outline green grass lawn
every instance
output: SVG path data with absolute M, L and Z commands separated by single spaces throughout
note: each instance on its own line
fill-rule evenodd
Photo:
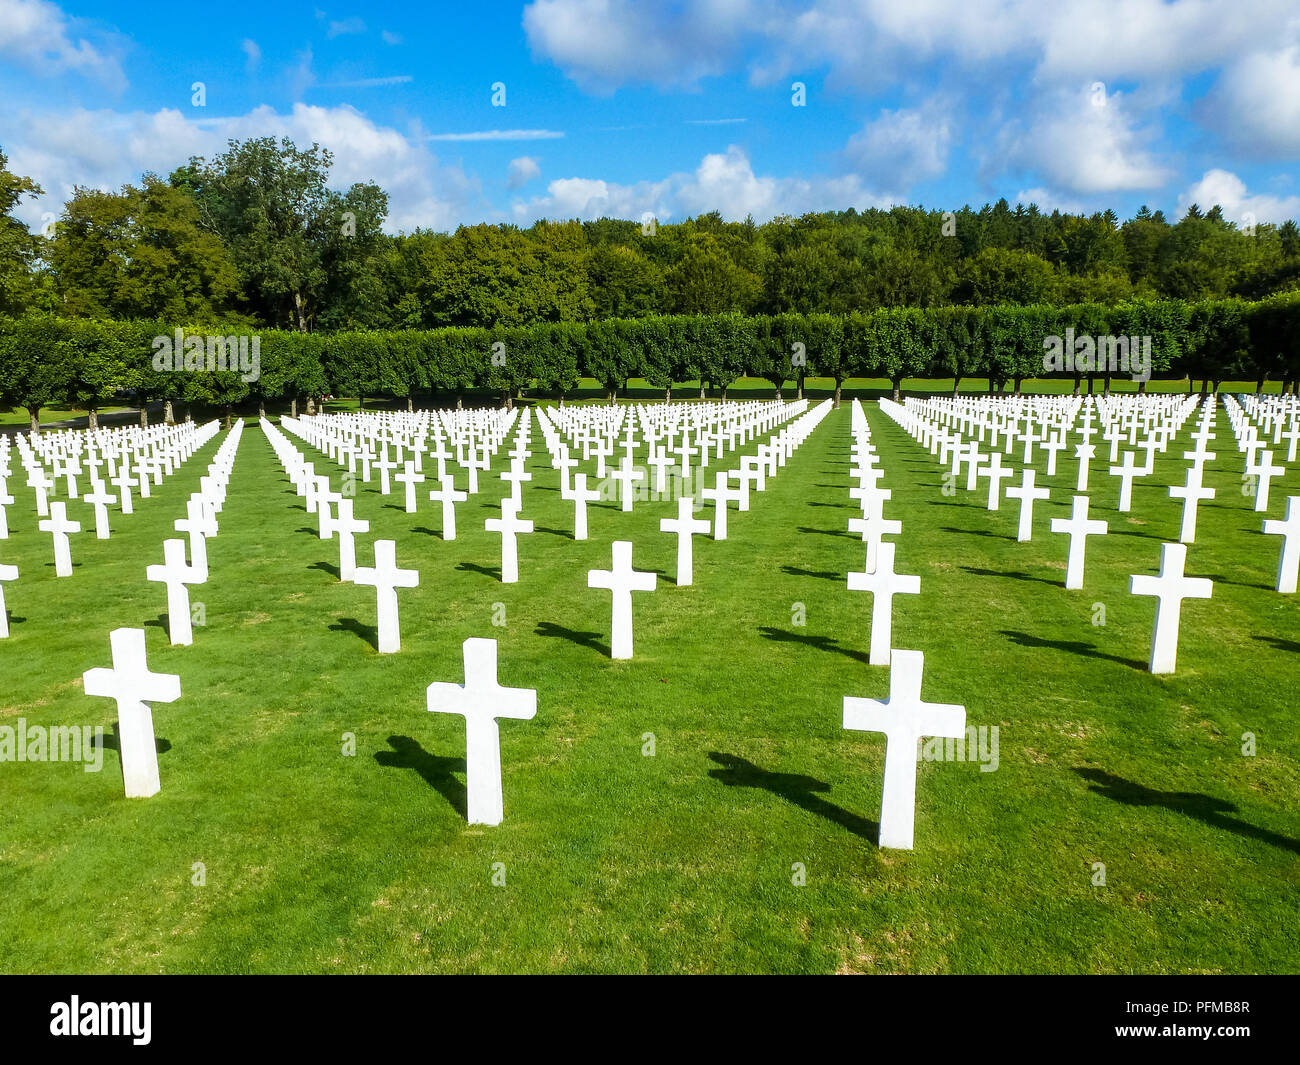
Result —
M 503 492 L 501 454 L 480 495 L 458 508 L 459 540 L 443 542 L 438 509 L 424 501 L 416 516 L 362 484 L 355 508 L 422 575 L 419 589 L 400 591 L 403 651 L 376 654 L 374 590 L 336 581 L 337 543 L 322 541 L 255 421 L 247 423 L 210 559 L 211 582 L 190 592 L 207 613 L 192 647 L 171 648 L 160 624 L 166 592 L 143 578 L 223 436 L 215 438 L 104 544 L 87 532 L 73 538 L 74 577 L 55 580 L 48 534 L 37 532 L 31 493 L 17 476 L 2 562 L 20 565 L 22 579 L 5 586 L 14 634 L 1 644 L 0 724 L 105 724 L 112 748 L 113 703 L 83 695 L 81 671 L 109 664 L 109 629 L 146 625 L 151 669 L 181 675 L 182 700 L 154 707 L 163 792 L 150 800 L 125 800 L 115 748 L 97 775 L 70 764 L 0 764 L 0 969 L 13 972 L 1294 972 L 1300 970 L 1300 717 L 1300 602 L 1271 591 L 1280 539 L 1261 535 L 1223 411 L 1206 480 L 1219 497 L 1203 506 L 1187 573 L 1215 577 L 1213 600 L 1185 603 L 1177 674 L 1145 672 L 1155 601 L 1127 594 L 1129 574 L 1157 571 L 1161 541 L 1177 539 L 1180 506 L 1166 496 L 1194 421 L 1134 491 L 1132 514 L 1114 512 L 1119 483 L 1093 462 L 1092 516 L 1109 520 L 1113 535 L 1089 540 L 1084 590 L 1063 590 L 1067 538 L 1046 532 L 1050 517 L 1067 515 L 1076 465 L 1063 458 L 1047 504 L 1037 504 L 1033 543 L 1015 543 L 1016 503 L 987 513 L 984 491 L 944 496 L 940 465 L 870 403 L 867 413 L 893 498 L 885 513 L 902 521 L 897 569 L 922 576 L 921 595 L 895 598 L 893 645 L 926 653 L 925 699 L 966 705 L 969 725 L 999 727 L 1000 766 L 985 773 L 975 761 L 919 765 L 915 852 L 876 849 L 884 737 L 841 729 L 842 696 L 885 697 L 889 671 L 866 665 L 871 596 L 846 590 L 845 572 L 863 567 L 863 545 L 850 533 L 848 404 L 824 421 L 721 542 L 696 538 L 694 586 L 674 587 L 675 538 L 657 531 L 673 502 L 592 505 L 590 541 L 578 544 L 537 427 L 523 514 L 538 530 L 520 539 L 520 584 L 499 583 L 499 538 L 482 530 Z M 501 722 L 505 823 L 489 830 L 465 824 L 463 721 L 425 710 L 427 684 L 462 680 L 461 641 L 473 636 L 498 639 L 501 683 L 538 689 L 536 719 Z M 658 591 L 634 596 L 636 658 L 608 659 L 609 593 L 586 588 L 587 569 L 608 568 L 612 539 L 634 540 L 636 567 L 660 572 Z M 1300 489 L 1300 465 L 1272 486 L 1271 517 Z M 338 485 L 340 468 L 294 439 Z M 1243 732 L 1257 736 L 1257 756 L 1241 754 Z M 1106 887 L 1094 886 L 1094 863 L 1105 863 Z M 71 509 L 91 529 L 90 507 Z

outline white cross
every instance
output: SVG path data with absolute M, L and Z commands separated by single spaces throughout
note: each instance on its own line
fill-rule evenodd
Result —
M 1175 671 L 1181 612 L 1181 601 L 1186 598 L 1209 599 L 1212 594 L 1212 582 L 1207 578 L 1191 578 L 1183 576 L 1187 549 L 1184 543 L 1163 543 L 1162 547 L 1160 572 L 1158 576 L 1131 575 L 1130 594 L 1158 597 L 1149 665 L 1150 672 L 1154 674 L 1171 673 Z
M 407 460 L 404 465 L 404 472 L 395 475 L 394 479 L 405 486 L 405 507 L 406 513 L 416 513 L 417 507 L 416 484 L 425 482 L 425 476 L 416 471 L 414 460 Z
M 189 595 L 187 585 L 203 583 L 202 575 L 186 563 L 186 541 L 177 539 L 164 540 L 164 565 L 149 565 L 146 570 L 147 580 L 166 584 L 167 591 L 169 634 L 171 644 L 189 646 L 193 643 Z
M 1258 463 L 1247 464 L 1246 473 L 1255 476 L 1257 480 L 1254 511 L 1259 512 L 1267 511 L 1269 497 L 1270 485 L 1272 479 L 1286 472 L 1284 466 L 1275 466 L 1272 461 L 1272 451 L 1266 449 L 1261 451 L 1261 457 Z
M 339 553 L 339 581 L 352 581 L 356 571 L 355 546 L 354 534 L 370 531 L 369 520 L 354 518 L 354 499 L 344 497 L 339 499 L 337 506 L 338 515 L 330 520 L 327 538 L 332 537 L 334 533 L 338 533 Z
M 441 502 L 443 541 L 451 541 L 456 539 L 455 503 L 468 500 L 468 493 L 455 489 L 454 476 L 443 476 L 440 480 L 440 489 L 429 491 L 429 500 Z M 518 508 L 518 501 L 511 499 L 516 511 Z
M 879 544 L 875 570 L 870 572 L 848 572 L 847 577 L 848 590 L 865 590 L 873 593 L 873 607 L 870 640 L 869 665 L 887 665 L 890 660 L 892 636 L 892 597 L 897 594 L 920 594 L 920 577 L 916 575 L 901 575 L 894 572 L 896 544 L 886 541 Z
M 694 502 L 693 497 L 679 496 L 678 501 L 678 513 L 675 519 L 660 519 L 660 531 L 677 534 L 677 558 L 676 581 L 677 586 L 686 586 L 693 584 L 693 557 L 692 542 L 694 533 L 707 534 L 712 526 L 708 520 L 693 518 Z
M 102 482 L 98 480 L 92 480 L 92 491 L 84 493 L 81 498 L 83 502 L 92 504 L 94 509 L 94 520 L 97 540 L 106 540 L 110 538 L 107 505 L 116 502 L 116 496 L 107 492 Z
M 1020 498 L 1020 506 L 1017 538 L 1018 542 L 1029 542 L 1032 536 L 1032 515 L 1035 500 L 1047 500 L 1050 496 L 1050 490 L 1046 487 L 1035 487 L 1036 470 L 1026 466 L 1022 471 L 1021 485 L 1007 488 L 1006 495 L 1010 498 Z
M 466 723 L 466 771 L 467 819 L 470 824 L 498 825 L 504 819 L 498 718 L 531 720 L 537 712 L 537 691 L 530 689 L 502 687 L 497 680 L 497 642 L 493 639 L 471 638 L 463 642 L 465 684 L 435 682 L 427 688 L 427 711 L 463 715 Z
M 1058 453 L 1067 446 L 1062 437 L 1058 435 L 1042 441 L 1040 447 L 1048 451 L 1048 460 L 1046 468 L 1046 476 L 1055 476 L 1058 457 Z
M 880 732 L 886 735 L 885 764 L 878 846 L 899 849 L 913 849 L 918 740 L 925 736 L 958 737 L 964 735 L 966 717 L 964 705 L 927 703 L 920 698 L 924 663 L 922 651 L 894 650 L 890 657 L 890 695 L 885 701 L 845 696 L 843 702 L 843 727 L 850 730 Z
M 356 567 L 352 579 L 355 584 L 375 587 L 377 596 L 377 618 L 378 652 L 382 654 L 395 653 L 400 650 L 400 626 L 399 622 L 397 588 L 418 587 L 420 573 L 413 569 L 398 569 L 395 558 L 395 540 L 376 540 L 374 544 L 375 565 L 371 567 Z
M 901 533 L 901 521 L 885 519 L 883 515 L 883 503 L 865 509 L 863 517 L 849 519 L 847 525 L 848 532 L 859 532 L 866 547 L 866 553 L 864 569 L 867 574 L 875 573 L 880 546 L 884 535 L 895 535 Z
M 647 479 L 644 471 L 633 467 L 631 459 L 625 455 L 621 463 L 620 469 L 611 475 L 620 485 L 621 510 L 629 513 L 633 508 L 633 501 L 635 492 L 634 484 Z
M 1004 468 L 1001 464 L 1002 453 L 994 451 L 992 455 L 990 462 L 987 466 L 981 469 L 977 476 L 989 477 L 989 485 L 987 501 L 987 509 L 991 511 L 998 510 L 1002 491 L 1001 486 L 1002 480 L 1014 477 L 1014 470 L 1010 468 Z
M 206 537 L 216 535 L 217 524 L 207 511 L 206 505 L 201 495 L 193 494 L 187 502 L 187 518 L 173 520 L 174 530 L 188 534 L 192 565 L 198 577 L 197 583 L 205 583 L 208 578 L 208 568 L 206 546 Z
M 562 482 L 561 487 L 561 498 L 568 498 L 571 491 L 571 470 L 579 465 L 579 461 L 569 455 L 567 448 L 562 448 L 560 453 L 553 461 L 553 466 L 561 471 Z
M 533 520 L 522 520 L 518 518 L 518 506 L 513 499 L 503 498 L 501 502 L 502 517 L 485 519 L 485 530 L 499 532 L 502 538 L 501 548 L 502 554 L 502 583 L 518 583 L 517 533 L 533 533 L 534 525 Z
M 1185 544 L 1189 544 L 1195 541 L 1198 504 L 1200 500 L 1214 499 L 1215 489 L 1202 487 L 1202 466 L 1194 464 L 1187 469 L 1185 486 L 1169 486 L 1169 497 L 1183 499 L 1183 507 L 1179 540 Z
M 1085 555 L 1086 537 L 1093 534 L 1102 535 L 1108 532 L 1108 522 L 1098 519 L 1088 520 L 1089 497 L 1076 494 L 1072 500 L 1072 510 L 1070 519 L 1056 518 L 1051 519 L 1050 532 L 1068 534 L 1070 538 L 1065 589 L 1082 589 Z
M 19 570 L 17 566 L 0 564 L 0 638 L 8 638 L 10 634 L 9 622 L 3 587 L 4 582 L 17 580 L 19 576 Z
M 1297 590 L 1297 575 L 1300 568 L 1300 496 L 1289 496 L 1287 500 L 1285 520 L 1266 519 L 1263 524 L 1263 532 L 1267 535 L 1279 535 L 1284 537 L 1277 572 L 1276 591 L 1286 594 L 1294 594 Z
M 1089 462 L 1095 455 L 1096 446 L 1086 443 L 1075 446 L 1075 458 L 1079 461 L 1076 486 L 1076 492 L 1087 492 L 1089 476 Z
M 121 505 L 122 515 L 133 515 L 133 502 L 131 488 L 137 485 L 136 479 L 132 478 L 125 462 L 115 477 L 110 478 L 110 482 L 118 488 Z
M 658 580 L 655 573 L 636 571 L 632 568 L 632 543 L 628 541 L 614 541 L 612 545 L 612 569 L 608 571 L 588 570 L 588 587 L 609 589 L 612 595 L 611 659 L 629 659 L 633 656 L 632 591 L 654 591 Z
M 654 491 L 659 494 L 663 494 L 666 490 L 666 470 L 675 463 L 673 458 L 663 451 L 655 451 L 647 461 L 649 465 L 655 467 Z
M 588 534 L 587 503 L 598 500 L 602 494 L 597 490 L 588 490 L 586 486 L 587 482 L 587 475 L 583 473 L 574 474 L 573 485 L 567 494 L 562 494 L 562 498 L 573 501 L 575 506 L 575 528 L 574 537 L 575 541 L 586 541 Z
M 525 472 L 522 460 L 514 459 L 510 470 L 500 474 L 500 479 L 509 482 L 511 486 L 511 499 L 517 512 L 522 508 L 522 498 L 521 494 L 522 482 L 532 480 L 532 474 Z
M 1117 508 L 1118 512 L 1129 512 L 1131 507 L 1131 495 L 1134 478 L 1149 475 L 1150 471 L 1143 466 L 1134 465 L 1135 452 L 1125 451 L 1122 465 L 1109 467 L 1110 475 L 1119 477 L 1121 481 L 1121 486 Z
M 49 503 L 50 517 L 38 522 L 38 530 L 52 533 L 53 540 L 56 577 L 69 577 L 73 573 L 68 533 L 81 532 L 81 523 L 66 519 L 66 504 L 62 500 Z
M 733 500 L 739 501 L 742 495 L 740 488 L 733 491 L 729 487 L 729 478 L 727 472 L 716 472 L 715 477 L 715 487 L 702 489 L 700 495 L 714 502 L 713 535 L 715 540 L 725 540 L 727 536 L 727 521 L 728 501 Z
M 181 696 L 180 679 L 177 675 L 151 673 L 146 662 L 145 634 L 144 629 L 120 628 L 110 632 L 113 668 L 93 668 L 83 673 L 84 692 L 90 696 L 113 698 L 117 702 L 119 751 L 123 773 L 126 797 L 149 797 L 161 791 L 152 714 L 150 702 L 174 702 Z

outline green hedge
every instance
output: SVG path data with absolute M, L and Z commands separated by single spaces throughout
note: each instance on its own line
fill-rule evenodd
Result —
M 1279 380 L 1293 389 L 1300 380 L 1300 292 L 1253 303 L 1234 300 L 1188 304 L 1176 301 L 1057 307 L 1015 306 L 884 309 L 847 315 L 685 316 L 512 327 L 307 334 L 259 330 L 259 374 L 251 380 L 237 368 L 199 374 L 157 365 L 158 338 L 175 338 L 177 323 L 103 321 L 46 317 L 0 318 L 0 399 L 17 407 L 68 405 L 93 410 L 129 389 L 145 400 L 193 402 L 228 408 L 241 403 L 294 400 L 327 394 L 412 399 L 487 389 L 507 400 L 526 387 L 563 397 L 583 377 L 601 381 L 611 399 L 630 377 L 641 378 L 670 395 L 675 382 L 698 381 L 724 391 L 742 375 L 766 379 L 778 389 L 807 375 L 832 379 L 837 388 L 848 377 L 884 377 L 899 387 L 909 377 L 986 377 L 1001 384 L 1044 375 L 1045 337 L 1150 337 L 1152 374 L 1205 380 Z M 1079 380 L 1112 376 L 1105 367 L 1083 368 L 1056 371 Z M 183 335 L 206 336 L 206 330 L 194 328 Z

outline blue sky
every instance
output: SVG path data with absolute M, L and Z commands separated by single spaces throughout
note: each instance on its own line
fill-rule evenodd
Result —
M 290 3 L 191 5 L 0 0 L 0 142 L 16 171 L 36 177 L 48 194 L 23 208 L 24 221 L 39 227 L 76 184 L 112 188 L 223 148 L 227 139 L 272 134 L 321 143 L 335 154 L 334 184 L 376 180 L 391 194 L 390 230 L 548 217 L 656 216 L 671 221 L 715 208 L 731 219 L 912 202 L 945 210 L 1004 198 L 1073 210 L 1113 208 L 1126 217 L 1144 202 L 1177 216 L 1189 202 L 1218 203 L 1240 224 L 1300 216 L 1300 9 L 1293 0 L 728 0 L 667 3 L 598 0 L 326 6 Z M 805 106 L 793 106 L 795 82 L 805 85 Z M 492 106 L 495 83 L 505 87 L 505 106 Z M 193 103 L 193 83 L 204 85 L 203 106 Z

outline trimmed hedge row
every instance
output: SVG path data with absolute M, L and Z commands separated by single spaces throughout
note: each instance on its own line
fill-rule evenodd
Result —
M 1118 305 L 949 307 L 885 309 L 842 316 L 819 314 L 682 316 L 501 328 L 469 328 L 312 334 L 265 330 L 253 335 L 212 338 L 207 330 L 177 328 L 174 323 L 105 321 L 43 317 L 0 319 L 0 398 L 34 412 L 43 406 L 69 405 L 93 411 L 125 390 L 145 401 L 204 403 L 228 409 L 245 401 L 300 400 L 330 394 L 404 398 L 487 389 L 508 401 L 526 387 L 563 398 L 584 376 L 601 382 L 611 400 L 631 377 L 644 379 L 670 396 L 675 383 L 696 380 L 722 393 L 742 375 L 767 379 L 778 390 L 811 375 L 835 381 L 837 403 L 842 382 L 849 377 L 887 377 L 897 391 L 908 377 L 988 378 L 1000 386 L 1032 377 L 1063 375 L 1076 380 L 1132 375 L 1136 362 L 1115 364 L 1116 353 L 1149 353 L 1151 374 L 1205 380 L 1279 380 L 1293 390 L 1300 379 L 1300 292 L 1253 303 L 1235 300 L 1196 303 L 1153 301 Z

